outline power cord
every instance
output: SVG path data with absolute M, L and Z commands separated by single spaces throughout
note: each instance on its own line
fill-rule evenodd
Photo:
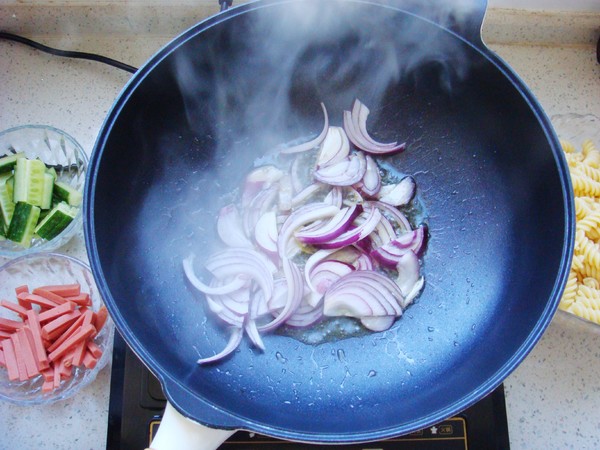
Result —
M 131 73 L 137 72 L 137 68 L 119 61 L 97 54 L 75 51 L 64 50 L 53 48 L 29 39 L 21 36 L 6 32 L 0 31 L 0 38 L 17 42 L 27 45 L 41 51 L 48 53 L 52 55 L 73 58 L 90 60 L 106 64 Z

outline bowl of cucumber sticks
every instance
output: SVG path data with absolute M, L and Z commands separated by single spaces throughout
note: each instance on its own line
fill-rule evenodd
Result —
M 50 126 L 40 125 L 23 125 L 0 132 L 0 256 L 11 258 L 41 251 L 52 251 L 67 243 L 77 231 L 81 229 L 83 190 L 88 162 L 87 156 L 78 142 L 65 132 Z

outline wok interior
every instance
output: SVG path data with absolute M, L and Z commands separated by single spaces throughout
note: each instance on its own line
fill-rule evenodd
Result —
M 407 432 L 461 410 L 500 383 L 531 344 L 539 325 L 548 320 L 556 301 L 555 281 L 561 268 L 566 225 L 562 178 L 543 126 L 512 82 L 479 51 L 442 29 L 404 13 L 381 8 L 382 20 L 360 20 L 361 31 L 376 37 L 366 48 L 357 36 L 356 17 L 371 17 L 374 5 L 355 4 L 359 16 L 335 19 L 348 22 L 340 40 L 324 22 L 309 28 L 299 24 L 293 37 L 281 38 L 280 61 L 271 61 L 249 44 L 261 40 L 268 48 L 271 41 L 258 15 L 272 21 L 283 5 L 243 14 L 184 35 L 139 73 L 118 102 L 102 133 L 92 164 L 96 166 L 89 219 L 95 244 L 90 258 L 97 274 L 104 278 L 105 299 L 122 335 L 167 386 L 176 385 L 186 392 L 185 398 L 171 399 L 199 421 L 218 426 L 204 400 L 231 414 L 239 426 L 283 437 L 325 441 L 362 440 Z M 255 350 L 245 341 L 232 357 L 214 366 L 198 367 L 195 360 L 222 350 L 228 335 L 184 282 L 181 260 L 193 251 L 200 260 L 219 247 L 214 227 L 216 214 L 257 158 L 276 143 L 317 132 L 323 123 L 318 102 L 325 102 L 333 124 L 340 125 L 342 112 L 357 96 L 373 110 L 368 124 L 376 138 L 406 140 L 409 149 L 384 161 L 416 178 L 420 198 L 426 207 L 430 238 L 423 265 L 426 287 L 418 300 L 388 332 L 312 345 L 276 333 L 265 337 L 266 351 Z M 433 39 L 446 41 L 448 54 L 462 58 L 429 58 L 386 80 L 376 76 L 384 61 L 406 62 L 416 50 L 414 38 L 392 30 L 421 30 Z M 289 84 L 278 90 L 272 82 L 284 68 L 292 74 Z M 339 68 L 348 58 L 354 58 L 350 68 Z M 251 115 L 261 119 L 256 123 L 243 121 Z

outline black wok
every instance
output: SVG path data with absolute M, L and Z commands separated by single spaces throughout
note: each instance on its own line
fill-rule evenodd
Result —
M 389 6 L 365 1 L 266 1 L 234 7 L 191 28 L 162 49 L 139 70 L 118 97 L 100 132 L 91 158 L 85 196 L 85 237 L 93 272 L 116 326 L 129 345 L 160 380 L 172 406 L 185 416 L 213 428 L 242 428 L 286 439 L 314 442 L 352 442 L 376 440 L 421 429 L 463 410 L 496 388 L 532 349 L 553 317 L 568 273 L 574 230 L 574 215 L 568 173 L 557 138 L 537 101 L 511 69 L 482 43 L 479 32 L 485 5 L 478 1 L 465 13 L 433 9 L 435 1 L 415 13 L 415 3 L 391 2 Z M 378 140 L 405 139 L 407 151 L 385 159 L 390 166 L 415 177 L 431 235 L 422 268 L 427 283 L 422 294 L 389 331 L 311 345 L 279 332 L 266 336 L 264 353 L 244 341 L 235 355 L 215 365 L 197 366 L 196 359 L 221 351 L 229 337 L 184 282 L 181 261 L 191 252 L 206 256 L 218 246 L 215 230 L 216 213 L 258 157 L 284 141 L 316 135 L 323 123 L 319 102 L 325 102 L 334 123 L 357 96 L 373 110 L 368 123 Z M 316 14 L 299 7 L 316 7 Z

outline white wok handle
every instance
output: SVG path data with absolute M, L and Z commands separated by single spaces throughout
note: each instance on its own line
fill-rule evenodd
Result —
M 150 450 L 215 450 L 235 432 L 235 430 L 223 430 L 206 427 L 187 418 L 182 415 L 168 402 L 156 435 L 152 441 Z

